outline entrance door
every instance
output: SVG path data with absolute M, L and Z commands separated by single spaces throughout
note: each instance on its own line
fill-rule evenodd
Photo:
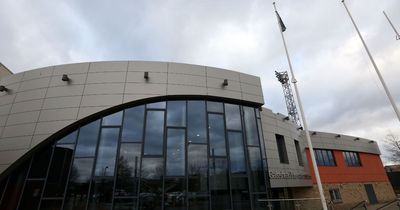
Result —
M 378 203 L 378 201 L 376 195 L 374 191 L 373 185 L 371 184 L 364 184 L 365 189 L 369 200 L 370 204 L 374 204 Z

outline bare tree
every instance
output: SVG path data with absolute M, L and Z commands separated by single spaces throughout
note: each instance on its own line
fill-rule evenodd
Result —
M 385 138 L 386 145 L 386 149 L 390 152 L 389 159 L 390 160 L 394 162 L 399 163 L 400 161 L 400 137 L 392 133 L 389 133 Z

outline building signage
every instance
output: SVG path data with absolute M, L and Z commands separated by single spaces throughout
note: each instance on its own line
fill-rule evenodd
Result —
M 311 176 L 307 174 L 301 174 L 295 173 L 291 171 L 284 171 L 270 170 L 269 173 L 269 178 L 272 179 L 311 179 Z

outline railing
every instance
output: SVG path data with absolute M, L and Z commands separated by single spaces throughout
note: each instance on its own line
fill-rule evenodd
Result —
M 353 210 L 357 208 L 362 207 L 366 210 L 367 210 L 367 205 L 366 207 L 367 201 L 364 200 L 364 201 L 359 202 L 359 203 L 350 209 L 351 210 Z
M 389 202 L 382 206 L 376 209 L 377 210 L 382 210 L 388 207 L 392 207 L 393 204 L 397 203 L 397 206 L 400 210 L 400 198 L 398 198 L 394 200 L 390 202 Z
M 259 199 L 257 200 L 258 202 L 267 203 L 266 208 L 267 206 L 267 210 L 279 210 L 283 209 L 308 210 L 318 210 L 322 209 L 322 204 L 321 206 L 320 198 L 297 198 L 293 199 Z

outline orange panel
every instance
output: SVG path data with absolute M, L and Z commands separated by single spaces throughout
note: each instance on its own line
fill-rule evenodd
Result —
M 346 165 L 342 151 L 337 150 L 333 150 L 334 155 L 337 166 L 318 166 L 321 179 L 322 183 L 335 183 L 358 182 L 369 182 L 388 181 L 388 178 L 379 155 L 359 152 L 359 156 L 361 163 L 361 167 L 356 167 L 352 166 L 350 167 Z M 315 184 L 315 178 L 312 165 L 311 160 L 310 154 L 308 149 L 306 149 L 307 158 L 309 163 L 310 173 L 312 177 L 312 180 Z

